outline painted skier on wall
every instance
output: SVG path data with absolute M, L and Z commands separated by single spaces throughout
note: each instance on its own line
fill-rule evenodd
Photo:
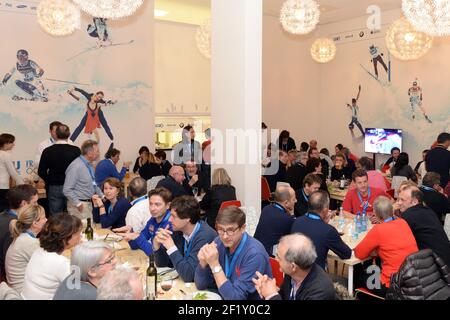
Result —
M 95 136 L 97 142 L 101 141 L 99 135 L 97 128 L 101 128 L 101 124 L 104 128 L 106 133 L 111 140 L 110 149 L 113 147 L 114 143 L 113 144 L 114 137 L 101 109 L 101 106 L 112 105 L 118 101 L 113 101 L 109 100 L 107 101 L 103 100 L 104 94 L 101 90 L 96 93 L 89 93 L 79 88 L 75 87 L 67 91 L 69 95 L 84 105 L 84 100 L 86 100 L 86 112 L 80 123 L 73 133 L 70 138 L 74 143 L 84 127 L 84 132 L 90 135 L 93 133 Z M 76 96 L 75 91 L 80 93 L 82 96 Z
M 354 126 L 356 123 L 356 125 L 359 129 L 361 132 L 362 136 L 364 136 L 364 130 L 361 124 L 358 120 L 357 115 L 359 108 L 357 104 L 357 102 L 359 99 L 361 91 L 361 84 L 360 86 L 359 84 L 357 97 L 352 99 L 352 103 L 351 105 L 347 103 L 347 107 L 351 109 L 352 113 L 352 119 L 349 125 L 348 126 L 352 133 L 353 136 L 353 132 Z
M 88 25 L 87 31 L 90 36 L 96 38 L 97 38 L 97 45 L 98 47 L 102 47 L 106 45 L 111 45 L 112 43 L 111 39 L 109 38 L 109 34 L 106 22 L 107 20 L 106 18 L 102 18 L 94 17 L 93 19 L 93 23 Z
M 416 108 L 420 108 L 422 112 L 425 119 L 430 123 L 432 123 L 432 122 L 427 115 L 422 103 L 423 102 L 423 98 L 422 89 L 418 84 L 416 79 L 413 83 L 412 88 L 411 86 L 408 90 L 408 94 L 410 102 L 412 114 L 412 119 L 415 120 L 415 112 Z
M 45 89 L 43 84 L 40 78 L 44 75 L 44 70 L 34 61 L 29 59 L 29 55 L 28 51 L 24 49 L 20 49 L 17 53 L 17 59 L 16 66 L 12 68 L 10 72 L 5 75 L 2 81 L 2 85 L 6 85 L 16 71 L 23 75 L 23 80 L 16 80 L 15 83 L 20 89 L 32 97 L 26 97 L 15 95 L 11 98 L 16 101 L 21 100 L 37 101 L 48 102 L 48 90 Z
M 369 47 L 369 51 L 371 58 L 370 62 L 373 64 L 374 72 L 375 73 L 370 72 L 366 67 L 361 64 L 360 65 L 370 76 L 376 80 L 383 86 L 388 86 L 390 85 L 391 77 L 391 66 L 390 57 L 387 66 L 383 58 L 385 56 L 384 55 L 380 49 L 380 48 L 373 44 Z M 387 75 L 387 82 L 380 79 L 379 76 L 378 67 L 379 63 L 385 71 Z

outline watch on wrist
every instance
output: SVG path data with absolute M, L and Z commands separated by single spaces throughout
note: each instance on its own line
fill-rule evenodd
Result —
M 219 265 L 220 266 L 217 266 L 211 269 L 212 273 L 214 274 L 219 273 L 222 269 L 223 268 Z

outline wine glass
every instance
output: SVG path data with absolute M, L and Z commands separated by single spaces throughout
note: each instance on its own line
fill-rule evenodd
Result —
M 166 292 L 170 290 L 171 290 L 171 289 L 173 285 L 173 279 L 168 278 L 166 279 L 162 279 L 161 283 L 160 286 L 161 284 L 161 289 Z
M 197 187 L 193 187 L 192 190 L 195 198 L 196 196 L 197 198 L 198 192 L 198 188 Z

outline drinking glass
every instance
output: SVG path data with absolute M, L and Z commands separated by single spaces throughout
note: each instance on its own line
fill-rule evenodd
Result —
M 163 279 L 160 284 L 162 290 L 166 292 L 170 290 L 171 290 L 171 289 L 173 285 L 173 280 L 171 279 Z
M 198 194 L 198 189 L 199 188 L 196 187 L 192 188 L 193 193 L 196 198 Z

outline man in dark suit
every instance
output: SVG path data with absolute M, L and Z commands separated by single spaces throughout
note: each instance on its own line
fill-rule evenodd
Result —
M 280 269 L 285 275 L 284 280 L 278 293 L 275 279 L 271 279 L 266 275 L 256 272 L 257 279 L 253 279 L 254 284 L 257 291 L 261 297 L 267 300 L 336 300 L 336 295 L 332 280 L 329 276 L 322 268 L 315 264 L 317 255 L 313 243 L 308 237 L 298 233 L 285 236 L 281 239 L 278 247 L 277 258 L 280 265 Z
M 435 172 L 440 174 L 441 182 L 440 184 L 442 188 L 445 188 L 450 178 L 449 174 L 450 170 L 450 152 L 448 149 L 450 146 L 450 133 L 444 132 L 438 135 L 437 141 L 437 145 L 428 152 L 425 159 L 426 168 L 427 172 Z
M 307 153 L 302 151 L 302 152 L 297 153 L 297 162 L 293 165 L 288 168 L 286 174 L 286 182 L 289 183 L 294 190 L 297 190 L 301 188 L 303 180 L 307 173 L 306 166 L 306 162 L 307 164 L 308 157 Z
M 315 192 L 319 190 L 322 183 L 322 179 L 318 175 L 313 173 L 308 173 L 304 178 L 302 187 L 296 191 L 296 197 L 297 201 L 294 208 L 294 212 L 296 217 L 303 216 L 308 210 L 308 200 L 310 195 Z
M 427 172 L 423 178 L 422 182 L 422 186 L 420 188 L 424 196 L 424 201 L 425 205 L 433 210 L 437 215 L 439 220 L 442 221 L 446 214 L 446 213 L 450 213 L 450 203 L 448 198 L 444 194 L 441 186 L 440 188 L 440 174 L 433 172 Z
M 185 165 L 185 179 L 183 183 L 188 193 L 192 192 L 193 188 L 197 188 L 198 194 L 205 193 L 210 189 L 211 185 L 209 176 L 203 172 L 199 171 L 196 163 L 192 161 L 188 161 Z
M 159 181 L 156 187 L 164 187 L 172 193 L 173 198 L 183 195 L 192 195 L 192 192 L 188 192 L 184 186 L 183 187 L 183 182 L 185 178 L 184 169 L 180 166 L 175 165 L 171 167 L 171 168 L 167 177 Z

